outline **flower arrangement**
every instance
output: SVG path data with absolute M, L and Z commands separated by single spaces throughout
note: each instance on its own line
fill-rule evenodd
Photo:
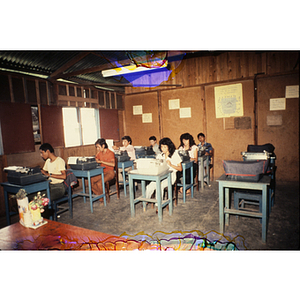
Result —
M 45 198 L 45 194 L 41 195 L 41 191 L 40 193 L 39 191 L 32 201 L 30 201 L 29 205 L 30 209 L 34 211 L 38 209 L 39 208 L 41 213 L 44 212 L 44 207 L 48 205 L 49 203 L 49 199 L 47 198 Z

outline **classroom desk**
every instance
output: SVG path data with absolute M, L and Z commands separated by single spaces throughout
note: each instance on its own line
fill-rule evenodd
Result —
M 126 198 L 127 193 L 126 188 L 127 185 L 129 185 L 129 182 L 126 181 L 126 179 L 125 175 L 126 177 L 125 173 L 126 175 L 125 169 L 129 167 L 133 167 L 131 168 L 134 169 L 134 161 L 132 160 L 128 160 L 130 161 L 118 162 L 118 168 L 123 170 L 122 171 L 123 181 L 119 181 L 119 185 L 120 183 L 124 185 L 124 193 Z
M 270 185 L 271 179 L 270 177 L 266 175 L 261 178 L 258 182 L 254 182 L 238 181 L 227 179 L 225 173 L 217 180 L 219 183 L 219 212 L 220 232 L 223 233 L 224 231 L 224 215 L 225 217 L 225 225 L 229 225 L 229 214 L 233 214 L 237 215 L 254 217 L 262 219 L 262 240 L 265 244 L 266 241 L 268 222 L 269 213 L 268 212 L 268 204 L 267 206 L 269 200 L 268 195 L 268 186 Z M 230 188 L 235 189 L 256 190 L 262 192 L 262 212 L 253 212 L 240 209 L 236 209 L 230 208 L 229 190 Z
M 7 225 L 10 225 L 10 216 L 15 214 L 17 213 L 11 212 L 10 213 L 8 197 L 8 193 L 16 194 L 20 189 L 23 189 L 29 194 L 41 191 L 46 190 L 49 201 L 48 207 L 51 208 L 51 206 L 50 187 L 49 186 L 50 180 L 46 180 L 42 181 L 26 185 L 22 185 L 14 184 L 8 182 L 0 183 L 3 187 L 4 191 L 5 204 L 6 216 Z
M 171 171 L 168 170 L 157 175 L 140 174 L 137 170 L 128 171 L 129 179 L 130 203 L 131 217 L 135 217 L 135 204 L 141 201 L 143 202 L 143 207 L 146 211 L 146 203 L 149 202 L 153 203 L 157 203 L 158 207 L 158 216 L 160 223 L 162 220 L 162 208 L 169 204 L 169 214 L 172 215 L 173 203 L 172 192 Z M 152 199 L 146 198 L 146 181 L 156 181 L 156 199 Z M 162 200 L 163 195 L 161 195 L 161 181 L 168 178 L 168 199 L 163 201 Z M 140 180 L 142 188 L 142 197 L 135 198 L 134 184 L 134 180 Z
M 156 250 L 158 246 L 153 246 L 148 243 L 140 242 L 132 240 L 129 241 L 125 238 L 120 237 L 78 227 L 49 220 L 46 220 L 48 223 L 36 229 L 32 229 L 22 226 L 19 222 L 1 229 L 0 230 L 0 250 L 99 250 L 142 250 L 151 249 Z
M 199 172 L 198 181 L 201 181 L 201 187 L 203 190 L 204 186 L 204 179 L 207 178 L 207 184 L 210 185 L 210 178 L 209 161 L 209 156 L 207 155 L 203 155 L 199 157 L 198 158 L 198 162 Z M 205 174 L 205 167 L 206 165 L 207 175 L 205 175 Z M 205 166 L 204 164 L 205 162 Z
M 86 203 L 86 196 L 89 196 L 91 212 L 93 213 L 93 202 L 94 202 L 102 198 L 103 198 L 104 202 L 105 207 L 106 206 L 106 202 L 105 185 L 103 173 L 104 167 L 102 167 L 98 166 L 97 168 L 89 170 L 77 170 L 71 169 L 75 176 L 82 179 L 82 192 L 77 192 L 75 193 L 79 196 L 83 196 L 84 200 L 84 203 Z M 92 194 L 91 183 L 91 177 L 96 176 L 98 175 L 102 175 L 102 182 L 103 194 L 99 195 L 94 195 Z M 88 187 L 89 193 L 86 193 L 85 186 L 85 178 L 87 178 L 88 182 Z

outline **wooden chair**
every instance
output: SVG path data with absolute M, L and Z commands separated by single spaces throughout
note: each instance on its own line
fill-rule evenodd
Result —
M 109 203 L 111 194 L 112 195 L 117 194 L 117 199 L 120 199 L 119 179 L 118 176 L 118 160 L 115 156 L 115 164 L 114 168 L 115 178 L 105 183 L 106 197 L 108 203 Z M 112 192 L 109 191 L 111 185 L 112 185 L 115 184 L 116 186 L 116 191 Z

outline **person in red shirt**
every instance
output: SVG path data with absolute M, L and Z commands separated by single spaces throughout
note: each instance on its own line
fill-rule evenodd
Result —
M 104 138 L 96 140 L 95 145 L 97 152 L 96 157 L 95 155 L 96 162 L 100 164 L 100 166 L 105 167 L 104 170 L 104 181 L 106 182 L 111 180 L 114 178 L 115 174 L 114 175 L 115 157 L 114 152 L 108 149 L 108 146 Z M 99 195 L 103 193 L 102 182 L 102 175 L 91 177 L 92 191 L 94 194 Z

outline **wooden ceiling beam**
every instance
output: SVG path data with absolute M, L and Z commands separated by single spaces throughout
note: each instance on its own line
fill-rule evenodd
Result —
M 60 78 L 63 73 L 63 72 L 76 63 L 82 59 L 89 54 L 91 53 L 89 52 L 82 52 L 72 59 L 65 64 L 50 75 L 50 79 L 55 79 Z

